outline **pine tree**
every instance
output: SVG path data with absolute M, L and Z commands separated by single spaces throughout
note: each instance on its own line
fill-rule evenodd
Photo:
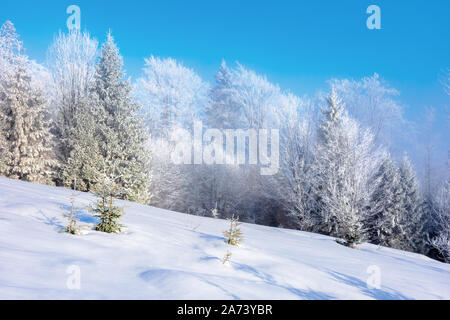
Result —
M 318 131 L 319 140 L 313 164 L 313 173 L 315 201 L 315 208 L 313 213 L 317 218 L 316 231 L 321 232 L 344 239 L 345 245 L 352 246 L 360 241 L 364 235 L 362 223 L 362 219 L 366 205 L 366 201 L 368 193 L 367 180 L 378 161 L 378 153 L 374 152 L 373 141 L 373 135 L 367 130 L 361 130 L 357 122 L 346 115 L 343 104 L 333 89 L 328 99 L 328 108 L 322 110 L 324 117 Z
M 75 143 L 64 174 L 69 183 L 75 177 L 80 174 L 86 188 L 91 189 L 96 177 L 100 176 L 105 172 L 110 172 L 113 167 L 115 171 L 110 173 L 118 178 L 117 183 L 123 191 L 122 197 L 127 200 L 147 203 L 150 198 L 148 191 L 150 180 L 148 165 L 149 159 L 146 147 L 147 136 L 144 126 L 140 105 L 134 102 L 131 97 L 131 86 L 129 80 L 122 81 L 123 75 L 122 70 L 123 62 L 112 36 L 108 34 L 106 42 L 103 46 L 99 62 L 96 70 L 94 83 L 87 106 L 76 117 L 79 124 L 74 131 Z
M 102 172 L 100 164 L 104 162 L 99 150 L 98 124 L 90 106 L 85 100 L 76 110 L 74 118 L 76 125 L 70 129 L 70 136 L 72 138 L 68 140 L 69 145 L 67 147 L 71 150 L 67 162 L 62 164 L 60 172 L 60 177 L 66 187 L 82 191 L 93 191 L 98 179 Z
M 449 156 L 447 177 L 448 177 L 444 184 L 437 193 L 434 198 L 433 214 L 434 234 L 430 238 L 429 243 L 434 249 L 438 251 L 438 258 L 447 262 L 450 263 L 450 151 Z
M 116 178 L 105 174 L 102 180 L 100 180 L 96 187 L 96 192 L 98 199 L 96 203 L 90 208 L 96 217 L 101 221 L 97 225 L 95 230 L 108 233 L 120 233 L 123 226 L 119 223 L 119 221 L 123 214 L 123 209 L 115 205 L 115 199 L 113 198 L 120 196 L 121 193 L 120 186 L 115 182 Z
M 216 84 L 210 91 L 211 103 L 207 106 L 206 115 L 209 127 L 220 128 L 240 128 L 242 125 L 242 107 L 237 102 L 235 98 L 235 91 L 233 87 L 233 71 L 229 69 L 224 61 L 222 61 L 221 65 L 216 75 Z
M 400 165 L 399 170 L 400 185 L 401 189 L 403 202 L 400 215 L 400 223 L 404 232 L 404 237 L 402 245 L 402 249 L 423 253 L 425 252 L 427 240 L 424 230 L 424 220 L 417 179 L 411 164 L 408 158 L 404 156 Z
M 148 202 L 149 198 L 148 191 L 149 180 L 148 169 L 148 153 L 145 147 L 147 137 L 140 112 L 140 105 L 134 102 L 131 97 L 131 86 L 129 80 L 121 81 L 124 76 L 122 72 L 123 61 L 118 49 L 111 34 L 108 34 L 106 43 L 103 45 L 102 52 L 95 76 L 95 81 L 92 98 L 95 113 L 100 124 L 99 129 L 100 138 L 99 148 L 107 166 L 116 168 L 116 175 L 120 177 L 118 183 L 124 191 L 124 198 L 131 201 Z
M 395 165 L 388 155 L 384 160 L 371 182 L 375 187 L 370 200 L 369 211 L 365 218 L 365 227 L 367 231 L 368 239 L 371 243 L 392 247 L 400 247 L 404 236 L 405 232 L 401 223 L 402 219 L 402 207 L 404 204 L 399 172 Z
M 227 241 L 227 244 L 234 245 L 232 246 L 237 246 L 243 241 L 242 232 L 239 227 L 240 227 L 241 223 L 239 221 L 239 217 L 235 218 L 234 215 L 229 220 L 230 224 L 230 228 L 223 233 Z
M 22 44 L 15 30 L 14 26 L 11 21 L 6 21 L 0 29 L 0 71 L 0 100 L 6 99 L 5 93 L 3 89 L 7 84 L 7 82 L 12 76 L 12 72 L 18 56 L 22 49 Z M 8 147 L 5 134 L 3 134 L 7 129 L 7 124 L 3 116 L 0 120 L 0 174 L 4 174 L 6 169 L 5 165 L 6 159 L 5 153 L 6 154 Z
M 10 64 L 9 74 L 4 74 L 1 81 L 0 96 L 0 119 L 3 138 L 2 146 L 3 156 L 2 174 L 8 177 L 29 181 L 43 183 L 50 183 L 55 163 L 53 159 L 52 140 L 44 95 L 40 90 L 33 87 L 28 57 L 22 54 L 20 42 L 12 24 L 6 23 L 0 32 L 3 53 L 4 47 L 13 50 L 2 54 L 8 57 Z M 11 43 L 18 43 L 18 48 L 14 49 Z M 12 37 L 5 40 L 4 37 Z
M 17 63 L 17 59 L 22 53 L 23 49 L 23 45 L 19 38 L 19 37 L 13 24 L 11 21 L 6 21 L 0 29 L 0 60 L 2 69 L 2 73 L 0 75 L 0 79 L 2 79 L 6 76 L 11 75 L 7 73 L 12 69 L 10 67 Z

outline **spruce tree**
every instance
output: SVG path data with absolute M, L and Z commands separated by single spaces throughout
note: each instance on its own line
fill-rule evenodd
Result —
M 120 233 L 122 226 L 119 221 L 123 214 L 123 208 L 115 205 L 115 197 L 119 197 L 121 193 L 120 186 L 115 182 L 116 178 L 105 174 L 101 180 L 98 183 L 96 187 L 96 192 L 98 199 L 91 209 L 94 214 L 100 221 L 96 226 L 96 230 L 99 231 L 109 233 Z
M 227 244 L 235 246 L 237 246 L 243 241 L 242 232 L 240 228 L 241 223 L 239 221 L 239 217 L 235 218 L 234 215 L 229 219 L 230 225 L 229 229 L 223 232 L 224 235 L 227 241 Z
M 438 258 L 449 263 L 450 263 L 450 180 L 447 180 L 438 192 L 435 198 L 435 213 L 434 215 L 438 226 L 438 230 L 437 235 L 430 239 L 430 243 L 433 248 L 438 251 L 439 255 L 436 257 Z
M 402 229 L 401 220 L 401 216 L 403 201 L 402 188 L 400 184 L 400 176 L 397 168 L 389 156 L 387 156 L 382 163 L 372 180 L 372 182 L 375 186 L 374 190 L 371 196 L 368 213 L 365 218 L 365 226 L 368 239 L 371 243 L 392 247 L 400 247 L 402 237 L 405 231 Z
M 322 110 L 324 118 L 321 122 L 318 132 L 318 145 L 314 157 L 312 178 L 314 183 L 313 188 L 315 203 L 312 214 L 317 222 L 314 227 L 316 231 L 324 233 L 344 239 L 344 244 L 351 247 L 363 238 L 362 218 L 366 206 L 368 177 L 371 173 L 373 164 L 378 162 L 378 154 L 373 152 L 373 135 L 368 131 L 361 130 L 357 122 L 347 116 L 341 101 L 333 89 L 327 101 L 329 107 Z
M 407 250 L 423 253 L 425 252 L 427 241 L 424 229 L 424 225 L 425 223 L 421 206 L 421 201 L 417 179 L 411 164 L 408 158 L 404 156 L 400 165 L 399 170 L 400 184 L 403 202 L 400 215 L 400 222 L 404 231 L 403 243 L 401 248 Z
M 216 83 L 214 87 L 210 91 L 211 102 L 207 107 L 206 114 L 206 118 L 210 127 L 227 129 L 232 128 L 238 128 L 243 127 L 242 118 L 242 106 L 237 103 L 234 96 L 236 93 L 233 86 L 233 71 L 229 69 L 224 61 L 222 61 L 221 65 L 215 77 Z
M 147 134 L 145 130 L 140 105 L 134 102 L 131 96 L 131 86 L 129 80 L 123 80 L 124 75 L 122 71 L 123 62 L 112 36 L 108 34 L 107 39 L 102 48 L 100 58 L 96 68 L 93 87 L 89 97 L 88 105 L 81 109 L 84 112 L 77 115 L 77 119 L 80 123 L 74 132 L 75 142 L 65 173 L 66 179 L 70 181 L 81 173 L 85 188 L 92 189 L 95 179 L 105 172 L 109 172 L 118 178 L 116 182 L 123 191 L 122 197 L 127 200 L 147 203 L 149 199 L 148 189 L 150 181 L 148 167 L 149 157 L 146 148 Z M 110 172 L 113 167 L 114 172 Z
M 102 172 L 100 164 L 104 162 L 99 150 L 98 127 L 96 119 L 89 104 L 85 101 L 76 109 L 74 118 L 76 125 L 70 129 L 70 133 L 71 139 L 68 140 L 68 147 L 71 151 L 67 162 L 62 164 L 60 172 L 60 177 L 66 187 L 82 191 L 93 191 L 98 179 Z
M 0 79 L 3 79 L 3 77 L 8 76 L 8 72 L 12 69 L 8 67 L 10 67 L 17 63 L 17 59 L 22 53 L 23 49 L 23 45 L 19 38 L 19 37 L 13 24 L 11 21 L 6 21 L 0 29 L 0 60 L 2 69 L 2 73 L 0 75 Z
M 20 42 L 12 24 L 7 22 L 2 28 L 0 32 L 2 51 L 2 55 L 7 57 L 9 65 L 7 73 L 2 75 L 0 91 L 0 116 L 2 140 L 2 174 L 8 177 L 29 181 L 43 183 L 49 183 L 52 178 L 55 163 L 53 159 L 52 140 L 45 98 L 42 92 L 33 86 L 28 56 L 23 55 Z M 16 43 L 16 47 L 10 45 Z M 3 50 L 11 50 L 6 52 Z

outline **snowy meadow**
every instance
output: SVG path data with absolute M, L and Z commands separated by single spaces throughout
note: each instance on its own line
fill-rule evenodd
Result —
M 242 224 L 245 240 L 240 247 L 231 246 L 232 259 L 226 264 L 221 261 L 229 248 L 222 233 L 229 225 L 226 220 L 188 215 L 124 201 L 119 201 L 126 211 L 122 221 L 126 227 L 120 235 L 95 231 L 91 228 L 97 222 L 86 209 L 95 197 L 89 193 L 78 193 L 76 204 L 81 208 L 79 219 L 84 234 L 77 236 L 60 232 L 67 224 L 61 208 L 69 208 L 72 190 L 0 178 L 0 261 L 0 299 L 222 299 L 226 300 L 251 299 L 450 299 L 450 266 L 421 255 L 365 243 L 355 250 L 336 243 L 335 238 L 313 233 L 248 224 Z
M 360 79 L 329 79 L 327 91 L 319 90 L 313 95 L 297 96 L 243 65 L 222 61 L 211 84 L 176 59 L 151 56 L 145 59 L 141 76 L 133 81 L 127 77 L 118 44 L 110 31 L 101 42 L 78 28 L 56 34 L 46 53 L 47 61 L 39 63 L 26 55 L 25 45 L 10 20 L 0 27 L 0 228 L 0 299 L 450 299 L 450 160 L 433 158 L 434 150 L 427 129 L 432 126 L 433 110 L 428 109 L 429 120 L 417 125 L 404 118 L 399 92 L 376 73 Z M 449 76 L 444 74 L 443 89 L 448 91 Z

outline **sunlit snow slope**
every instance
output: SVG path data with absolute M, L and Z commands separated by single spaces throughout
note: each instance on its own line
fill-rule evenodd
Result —
M 59 232 L 67 222 L 63 214 L 70 204 L 71 190 L 0 178 L 0 299 L 444 299 L 450 299 L 450 265 L 438 262 L 421 255 L 365 244 L 356 249 L 347 248 L 336 243 L 333 238 L 317 234 L 246 224 L 241 225 L 245 239 L 241 247 L 233 247 L 231 262 L 223 265 L 221 260 L 228 250 L 221 232 L 228 227 L 226 221 L 188 215 L 122 201 L 126 213 L 122 221 L 126 228 L 124 234 L 106 234 L 91 230 L 94 220 L 86 208 L 93 199 L 92 195 L 80 193 L 76 205 L 85 209 L 80 219 L 89 231 L 86 235 L 75 236 Z M 366 285 L 369 277 L 375 282 L 379 270 L 380 290 Z M 80 289 L 73 289 L 73 280 L 79 267 L 80 272 Z

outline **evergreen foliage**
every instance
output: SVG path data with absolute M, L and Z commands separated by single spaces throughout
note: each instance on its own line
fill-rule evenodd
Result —
M 96 192 L 98 199 L 91 209 L 95 216 L 100 220 L 95 229 L 98 231 L 109 233 L 120 233 L 122 230 L 122 226 L 119 221 L 123 214 L 123 208 L 115 205 L 115 197 L 119 196 L 121 192 L 120 187 L 115 181 L 113 177 L 105 175 L 101 181 L 96 185 Z
M 365 219 L 365 223 L 367 231 L 368 239 L 372 243 L 385 246 L 397 246 L 401 244 L 398 241 L 399 236 L 404 234 L 400 224 L 401 220 L 401 207 L 403 202 L 401 185 L 400 184 L 400 176 L 397 168 L 388 155 L 383 161 L 377 172 L 371 182 L 375 187 L 372 194 L 368 213 Z
M 363 222 L 362 222 L 368 194 L 368 179 L 372 173 L 373 168 L 377 165 L 379 154 L 374 151 L 373 138 L 369 130 L 361 130 L 357 123 L 346 115 L 342 102 L 333 89 L 327 100 L 328 108 L 321 110 L 325 117 L 321 122 L 318 132 L 318 144 L 313 165 L 314 192 L 316 200 L 314 214 L 317 215 L 315 226 L 316 230 L 344 239 L 345 243 L 349 246 L 353 246 L 364 238 Z
M 148 169 L 149 159 L 148 152 L 146 148 L 147 136 L 142 116 L 140 114 L 140 105 L 131 99 L 131 86 L 128 80 L 121 80 L 125 76 L 122 72 L 123 62 L 112 36 L 108 34 L 106 42 L 103 46 L 94 77 L 93 87 L 90 93 L 87 105 L 78 108 L 76 115 L 77 126 L 72 131 L 74 144 L 67 165 L 63 171 L 64 179 L 68 185 L 77 177 L 81 177 L 82 181 L 79 185 L 85 190 L 91 190 L 97 178 L 104 172 L 114 168 L 113 174 L 118 177 L 117 183 L 123 191 L 121 197 L 127 200 L 148 203 L 150 199 L 149 190 L 150 177 Z
M 6 22 L 0 30 L 0 41 L 1 55 L 7 66 L 0 82 L 0 126 L 2 138 L 0 144 L 2 151 L 2 159 L 1 174 L 12 178 L 41 183 L 51 183 L 54 166 L 52 139 L 48 114 L 45 98 L 42 91 L 33 85 L 28 57 L 22 54 L 21 44 L 11 22 Z
M 228 245 L 238 246 L 242 241 L 243 239 L 242 231 L 240 229 L 241 222 L 240 224 L 239 220 L 239 217 L 235 218 L 234 215 L 229 219 L 228 219 L 230 223 L 230 228 L 223 233 L 226 239 Z

